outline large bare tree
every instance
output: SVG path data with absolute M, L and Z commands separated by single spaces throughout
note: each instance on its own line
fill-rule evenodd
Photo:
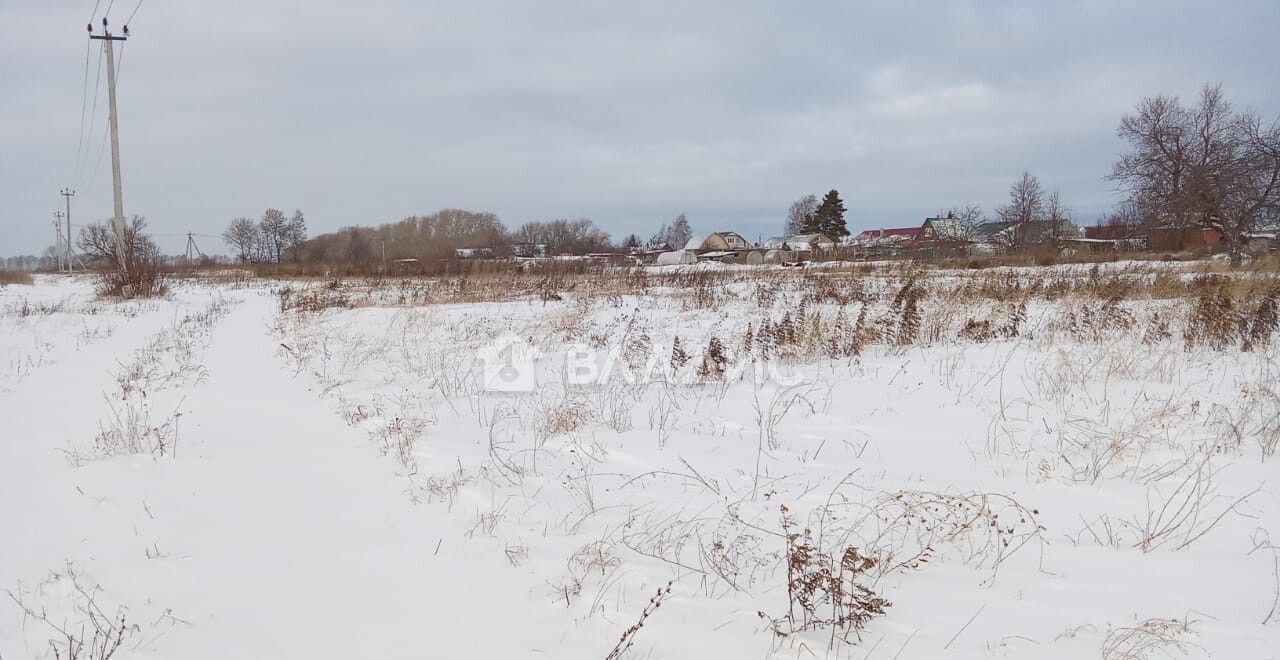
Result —
M 803 233 L 803 228 L 811 224 L 820 206 L 820 199 L 814 194 L 809 194 L 798 199 L 790 205 L 783 231 L 785 236 L 792 236 Z
M 87 262 L 116 269 L 120 267 L 120 252 L 117 248 L 117 236 L 110 222 L 93 222 L 81 228 L 77 242 L 77 247 Z M 158 249 L 150 237 L 145 233 L 146 221 L 142 216 L 135 215 L 123 224 L 125 247 L 124 256 L 127 262 L 133 259 L 155 259 L 158 255 Z
M 1067 235 L 1067 229 L 1074 226 L 1071 223 L 1072 210 L 1065 205 L 1061 198 L 1060 191 L 1055 190 L 1045 198 L 1043 213 L 1043 219 L 1050 223 L 1050 235 L 1055 242 Z
M 252 219 L 241 217 L 232 221 L 222 236 L 225 243 L 234 250 L 240 261 L 245 262 L 255 261 L 259 256 L 258 252 L 262 241 L 258 226 Z
M 1041 219 L 1045 210 L 1045 194 L 1042 186 L 1038 178 L 1028 172 L 1024 171 L 1020 178 L 1010 187 L 1008 203 L 997 207 L 996 212 L 1002 221 L 1018 223 Z
M 1210 227 L 1220 231 L 1232 265 L 1240 265 L 1250 233 L 1275 225 L 1280 217 L 1280 118 L 1267 123 L 1253 113 L 1235 113 L 1219 85 L 1205 85 L 1194 107 L 1184 107 L 1176 97 L 1160 96 L 1143 99 L 1132 114 L 1122 118 L 1117 134 L 1131 147 L 1113 166 L 1112 177 L 1130 196 L 1130 203 L 1140 209 L 1146 223 L 1179 227 Z
M 264 213 L 259 224 L 262 241 L 271 260 L 277 262 L 281 261 L 282 254 L 287 245 L 288 240 L 289 224 L 288 220 L 283 212 L 274 208 L 268 208 Z

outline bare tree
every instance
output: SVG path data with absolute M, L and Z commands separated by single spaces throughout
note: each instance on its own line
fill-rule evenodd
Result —
M 957 220 L 954 236 L 948 237 L 967 241 L 973 239 L 977 232 L 977 227 L 985 221 L 985 214 L 981 205 L 968 202 L 961 205 L 953 206 L 943 212 L 939 212 L 939 217 L 948 218 Z
M 1009 194 L 1009 203 L 996 208 L 996 212 L 1003 221 L 1019 223 L 1039 219 L 1044 215 L 1045 207 L 1045 194 L 1038 178 L 1029 173 L 1024 171 L 1020 179 L 1011 186 Z
M 510 241 L 506 228 L 495 214 L 457 209 L 445 209 L 426 216 L 413 216 L 374 228 L 349 227 L 303 240 L 297 245 L 286 249 L 297 258 L 309 262 L 360 262 L 381 258 L 384 249 L 388 259 L 438 259 L 452 257 L 456 248 L 490 248 L 498 257 L 509 253 Z
M 671 224 L 664 223 L 656 233 L 650 238 L 650 244 L 666 244 L 675 249 L 682 249 L 692 237 L 690 225 L 684 213 L 680 213 Z
M 1154 215 L 1160 221 L 1185 226 L 1186 222 L 1182 217 L 1185 182 L 1190 165 L 1190 153 L 1187 112 L 1174 97 L 1157 96 L 1141 100 L 1133 114 L 1122 118 L 1117 134 L 1131 145 L 1132 150 L 1113 164 L 1111 178 L 1130 191 L 1130 201 L 1133 207 L 1145 209 L 1144 215 Z
M 512 234 L 512 239 L 519 243 L 546 245 L 548 254 L 581 254 L 589 252 L 607 250 L 610 246 L 609 235 L 599 228 L 589 219 L 579 219 L 573 220 L 557 219 L 546 222 L 529 222 L 522 225 Z
M 76 245 L 87 262 L 93 265 L 119 268 L 119 253 L 115 231 L 109 222 L 93 222 L 81 228 Z M 126 257 L 133 256 L 140 258 L 155 258 L 158 254 L 158 249 L 149 236 L 144 233 L 146 222 L 142 216 L 134 215 L 130 220 L 124 223 L 124 238 L 126 249 Z
M 1068 228 L 1072 228 L 1071 221 L 1072 210 L 1061 201 L 1060 191 L 1055 190 L 1046 197 L 1044 204 L 1044 220 L 1050 222 L 1050 231 L 1052 239 L 1056 242 L 1068 234 Z
M 222 235 L 224 242 L 235 251 L 240 261 L 247 262 L 256 260 L 262 238 L 257 224 L 249 218 L 241 217 L 233 220 Z
M 301 210 L 295 210 L 294 214 L 288 221 L 285 226 L 283 234 L 283 245 L 284 251 L 288 251 L 293 253 L 296 260 L 296 249 L 306 238 L 307 231 L 304 217 Z
M 269 259 L 273 261 L 279 262 L 287 242 L 288 228 L 288 221 L 283 212 L 274 208 L 269 208 L 264 212 L 259 224 L 259 231 Z
M 785 236 L 792 236 L 803 233 L 804 228 L 811 225 L 820 205 L 820 199 L 814 194 L 809 194 L 798 199 L 790 205 L 783 231 Z
M 1131 150 L 1114 163 L 1111 178 L 1130 194 L 1130 203 L 1145 210 L 1150 222 L 1181 227 L 1210 227 L 1220 231 L 1232 265 L 1240 265 L 1248 236 L 1262 227 L 1274 226 L 1280 218 L 1280 118 L 1268 124 L 1252 113 L 1235 114 L 1220 85 L 1205 85 L 1194 108 L 1186 108 L 1174 97 L 1159 96 L 1141 101 L 1133 114 L 1123 118 L 1117 134 L 1128 142 Z

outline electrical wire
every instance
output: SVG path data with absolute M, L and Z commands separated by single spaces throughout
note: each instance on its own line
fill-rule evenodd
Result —
M 100 50 L 98 57 L 97 71 L 95 79 L 94 98 L 90 114 L 88 134 L 85 139 L 86 148 L 82 154 L 76 169 L 77 174 L 73 181 L 78 185 L 84 172 L 86 166 L 87 166 L 92 143 L 94 130 L 97 125 L 97 113 L 98 101 L 101 87 L 102 67 L 102 50 Z
M 137 13 L 144 0 L 138 0 L 138 3 L 136 4 L 134 9 L 126 20 L 124 24 L 126 26 L 131 23 L 134 17 Z
M 96 16 L 98 8 L 100 4 L 101 0 L 96 0 L 95 4 L 90 17 L 89 22 L 91 25 Z
M 106 142 L 109 135 L 109 126 L 103 130 L 103 137 L 92 176 L 88 185 L 88 189 L 92 190 L 97 178 L 105 151 Z M 124 51 L 124 44 L 128 42 L 121 41 L 120 53 L 116 58 L 116 81 L 118 86 L 119 80 L 119 73 L 122 67 Z
M 85 134 L 87 114 L 88 90 L 88 72 L 91 52 L 92 42 L 87 40 L 82 88 L 82 111 L 80 125 L 80 130 L 73 172 L 71 179 L 73 186 L 79 175 L 79 165 L 85 142 Z

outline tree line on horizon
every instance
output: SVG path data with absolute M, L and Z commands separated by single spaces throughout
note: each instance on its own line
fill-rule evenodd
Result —
M 1239 264 L 1250 234 L 1280 225 L 1280 117 L 1267 122 L 1254 111 L 1236 111 L 1219 85 L 1205 85 L 1193 105 L 1165 95 L 1144 98 L 1120 122 L 1116 133 L 1128 146 L 1105 177 L 1126 195 L 1101 222 L 1124 230 L 1147 227 L 1212 228 L 1220 232 L 1233 264 Z M 360 262 L 414 258 L 435 259 L 452 257 L 457 248 L 489 248 L 497 256 L 509 254 L 515 245 L 543 245 L 547 254 L 623 251 L 648 245 L 682 248 L 694 233 L 684 213 L 664 224 L 646 241 L 633 232 L 615 244 L 610 235 L 587 218 L 527 222 L 510 231 L 494 213 L 449 209 L 374 226 L 352 226 L 308 238 L 301 210 L 288 217 L 278 209 L 269 209 L 257 220 L 244 217 L 233 219 L 222 236 L 238 260 L 249 262 Z M 963 203 L 943 209 L 938 216 L 955 219 L 963 238 L 970 238 L 986 223 L 1048 222 L 1055 240 L 1072 227 L 1073 213 L 1056 190 L 1048 191 L 1032 172 L 1025 172 L 1011 184 L 1006 202 L 995 206 L 990 217 L 978 203 Z M 845 217 L 846 209 L 837 189 L 823 195 L 807 194 L 790 205 L 781 227 L 783 235 L 824 234 L 838 241 L 850 235 Z M 90 266 L 112 263 L 116 238 L 108 221 L 83 226 L 77 241 L 82 259 Z M 146 220 L 135 215 L 125 223 L 127 244 L 141 255 L 159 255 L 145 229 Z M 55 251 L 51 246 L 42 257 L 12 257 L 4 265 L 48 264 Z

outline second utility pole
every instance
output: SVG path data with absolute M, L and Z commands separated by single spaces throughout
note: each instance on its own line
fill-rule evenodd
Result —
M 122 184 L 119 147 L 116 94 L 116 76 L 113 41 L 127 41 L 127 28 L 124 36 L 113 35 L 107 28 L 107 19 L 103 18 L 104 35 L 91 34 L 90 39 L 103 40 L 107 60 L 109 117 L 113 178 L 114 208 L 113 226 L 115 230 L 117 242 L 117 259 L 121 269 L 126 269 L 125 225 L 122 196 Z
M 66 198 L 66 243 L 64 247 L 67 269 L 68 273 L 73 271 L 72 242 L 71 210 L 70 203 L 70 198 L 76 194 L 74 190 L 67 189 L 63 189 L 60 194 Z

